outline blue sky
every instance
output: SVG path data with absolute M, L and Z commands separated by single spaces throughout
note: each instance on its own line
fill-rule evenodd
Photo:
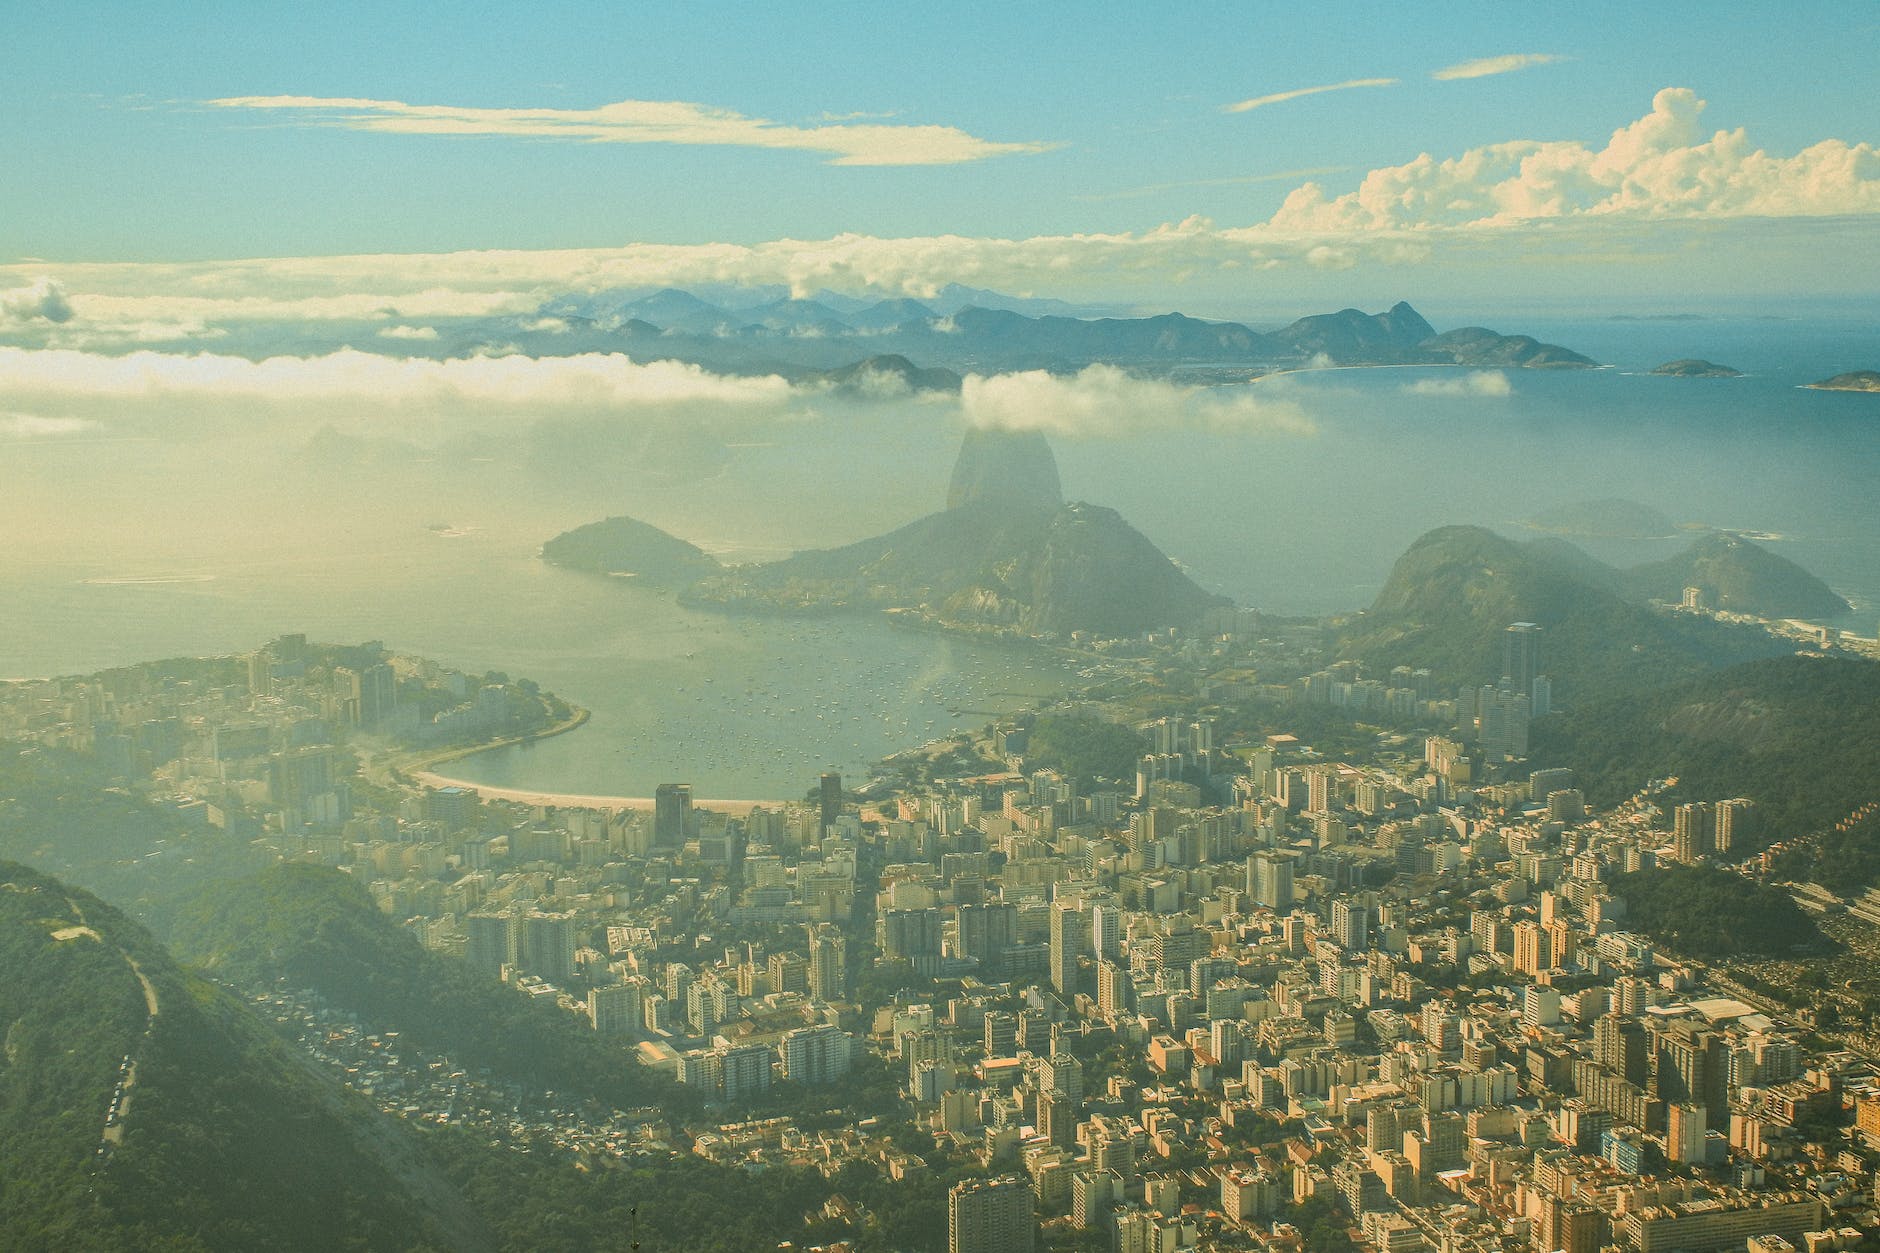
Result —
M 1222 305 L 1193 271 L 1217 266 L 1236 241 L 1080 256 L 1068 247 L 1018 266 L 986 242 L 1098 234 L 1139 239 L 1183 221 L 1321 237 L 1258 265 L 1343 278 L 1361 293 L 1403 290 L 1405 272 L 1440 267 L 1458 293 L 1497 290 L 1518 265 L 1542 287 L 1600 291 L 1595 255 L 1615 249 L 1609 233 L 1587 249 L 1565 224 L 1593 219 L 1626 223 L 1618 253 L 1649 252 L 1662 287 L 1684 282 L 1675 257 L 1711 252 L 1719 230 L 1749 261 L 1691 271 L 1698 290 L 1774 291 L 1850 282 L 1847 263 L 1798 274 L 1811 249 L 1791 223 L 1758 245 L 1748 221 L 1831 218 L 1867 248 L 1880 210 L 1880 104 L 1880 8 L 1867 5 L 1173 5 L 535 5 L 419 6 L 51 3 L 14 6 L 0 58 L 0 260 L 18 280 L 88 263 L 730 244 L 836 238 L 981 240 L 964 252 L 877 249 L 862 270 L 915 290 L 955 263 L 985 283 L 1049 291 L 1055 271 L 1069 296 L 1142 299 L 1201 282 L 1197 308 Z M 698 142 L 699 124 L 678 126 L 676 142 L 590 142 L 517 134 L 519 111 L 563 110 L 555 126 L 587 124 L 578 114 L 624 101 L 687 103 L 722 137 L 752 118 L 770 123 L 756 143 Z M 1579 143 L 1568 174 L 1502 208 L 1489 244 L 1469 154 L 1517 141 Z M 1694 156 L 1617 171 L 1599 160 L 1615 131 L 1655 115 L 1685 136 L 1651 143 Z M 1340 202 L 1372 171 L 1406 167 L 1425 153 L 1463 166 L 1401 177 L 1386 192 L 1398 207 Z M 390 103 L 437 108 L 422 123 L 500 133 L 412 133 Z M 1233 111 L 1234 103 L 1350 82 L 1373 82 Z M 1742 128 L 1741 152 L 1702 152 L 1713 131 Z M 1773 173 L 1755 154 L 1788 161 L 1830 140 L 1840 147 Z M 1712 201 L 1701 165 L 1716 159 L 1732 193 Z M 1524 236 L 1529 222 L 1552 230 L 1536 252 Z M 1379 251 L 1387 231 L 1410 232 L 1405 246 Z M 1308 181 L 1321 189 L 1309 204 L 1287 202 Z M 1436 77 L 1473 61 L 1483 73 Z M 641 121 L 613 133 L 646 137 Z

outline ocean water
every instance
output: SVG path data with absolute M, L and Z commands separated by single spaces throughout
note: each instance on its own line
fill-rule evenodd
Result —
M 337 641 L 376 640 L 470 670 L 525 674 L 594 712 L 580 732 L 452 763 L 451 773 L 492 785 L 644 796 L 660 781 L 691 781 L 699 795 L 749 799 L 799 796 L 829 767 L 854 776 L 875 759 L 1064 687 L 1073 675 L 1038 653 L 896 630 L 868 618 L 783 621 L 692 613 L 658 591 L 547 568 L 534 555 L 548 536 L 610 513 L 631 513 L 740 561 L 864 538 L 939 507 L 962 423 L 954 410 L 930 406 L 834 409 L 741 444 L 693 477 L 672 472 L 557 478 L 502 456 L 421 459 L 340 467 L 307 463 L 278 422 L 167 433 L 154 423 L 102 413 L 84 437 L 0 442 L 0 677 L 74 673 L 156 657 L 246 650 L 286 630 Z M 1478 522 L 1521 536 L 1520 521 L 1552 505 L 1618 495 L 1656 506 L 1681 523 L 1757 530 L 1856 604 L 1844 625 L 1872 635 L 1880 614 L 1880 397 L 1804 390 L 1799 385 L 1848 369 L 1880 367 L 1880 332 L 1874 320 L 1524 321 L 1520 329 L 1610 363 L 1603 371 L 1342 370 L 1289 375 L 1252 384 L 1252 395 L 1311 428 L 1164 429 L 1126 436 L 1053 435 L 1067 495 L 1116 507 L 1208 587 L 1272 612 L 1325 614 L 1367 605 L 1403 548 L 1431 526 Z M 1643 375 L 1661 360 L 1704 356 L 1749 372 L 1739 380 L 1676 380 Z M 1623 565 L 1668 555 L 1684 541 L 1584 542 L 1600 558 Z

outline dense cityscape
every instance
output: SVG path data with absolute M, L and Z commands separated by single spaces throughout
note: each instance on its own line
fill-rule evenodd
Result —
M 946 1173 L 950 1248 L 1492 1249 L 1854 1248 L 1874 1226 L 1880 1123 L 1880 1041 L 1859 1031 L 1828 1036 L 1815 1010 L 1731 966 L 1640 933 L 1631 907 L 1666 867 L 1723 867 L 1756 877 L 1755 805 L 1739 797 L 1661 805 L 1662 780 L 1613 807 L 1589 808 L 1570 769 L 1528 767 L 1528 722 L 1551 703 L 1546 631 L 1530 622 L 1504 628 L 1502 682 L 1475 692 L 1441 692 L 1409 666 L 1372 680 L 1348 662 L 1316 670 L 1317 629 L 1228 608 L 1194 633 L 1088 645 L 1088 687 L 1062 702 L 891 758 L 860 787 L 825 773 L 803 800 L 729 810 L 696 804 L 686 783 L 662 785 L 649 806 L 519 805 L 409 774 L 455 746 L 554 732 L 579 718 L 525 680 L 469 676 L 368 645 L 335 649 L 288 635 L 243 658 L 146 666 L 5 688 L 0 725 L 12 740 L 78 753 L 174 816 L 182 834 L 147 857 L 190 857 L 191 833 L 240 838 L 258 857 L 339 868 L 425 946 L 632 1047 L 639 1065 L 675 1080 L 699 1102 L 683 1120 L 659 1108 L 611 1109 L 490 1078 L 284 986 L 253 993 L 262 1011 L 389 1114 L 592 1161 L 690 1154 L 742 1170 L 874 1163 L 891 1178 Z M 837 1194 L 823 1221 L 860 1236 L 871 1219 Z M 1339 728 L 1324 750 L 1283 729 L 1295 720 Z M 837 1117 L 767 1112 L 773 1092 L 802 1089 L 786 1108 Z

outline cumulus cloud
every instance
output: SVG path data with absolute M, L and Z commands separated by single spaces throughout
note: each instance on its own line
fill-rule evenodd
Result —
M 527 108 L 485 108 L 370 99 L 276 95 L 219 98 L 206 103 L 219 108 L 288 113 L 311 125 L 398 134 L 440 136 L 502 136 L 598 143 L 649 143 L 789 149 L 831 154 L 831 164 L 884 166 L 956 164 L 1000 156 L 1043 152 L 1057 145 L 1037 142 L 998 142 L 976 137 L 955 127 L 841 120 L 808 126 L 794 126 L 747 116 L 732 110 L 688 102 L 624 100 L 589 109 Z
M 1441 161 L 1426 153 L 1405 164 L 1370 171 L 1355 191 L 1331 197 L 1314 181 L 1294 191 L 1268 224 L 1281 231 L 1360 232 L 1369 230 L 1504 226 L 1529 221 L 1578 217 L 1627 217 L 1651 219 L 1812 216 L 1880 213 L 1880 153 L 1872 144 L 1825 140 L 1786 158 L 1752 147 L 1742 129 L 1699 137 L 1698 118 L 1706 104 L 1687 88 L 1668 88 L 1656 94 L 1649 114 L 1615 131 L 1602 149 L 1577 141 L 1520 140 L 1484 146 Z
M 401 324 L 380 328 L 377 333 L 381 338 L 410 341 L 435 341 L 440 337 L 437 328 L 430 326 L 414 326 Z
M 1068 377 L 1033 371 L 987 376 L 970 375 L 963 382 L 961 401 L 966 418 L 974 425 L 1015 430 L 1040 430 L 1061 435 L 1110 436 L 1173 428 L 1301 435 L 1315 430 L 1311 420 L 1297 403 L 1281 396 L 1256 394 L 1256 389 L 1196 387 L 1133 377 L 1116 367 L 1098 363 Z
M 44 263 L 0 267 L 0 285 L 19 307 L 77 306 L 67 324 L 0 314 L 0 336 L 50 347 L 101 347 L 207 334 L 238 323 L 344 321 L 419 325 L 457 317 L 532 316 L 548 298 L 568 292 L 713 284 L 777 284 L 806 297 L 820 290 L 930 298 L 951 281 L 1024 295 L 1114 300 L 1127 294 L 1205 314 L 1197 296 L 1212 301 L 1221 316 L 1243 316 L 1248 292 L 1272 299 L 1261 283 L 1283 273 L 1296 300 L 1350 299 L 1344 270 L 1401 270 L 1406 292 L 1435 292 L 1495 264 L 1605 294 L 1598 271 L 1722 292 L 1743 292 L 1743 258 L 1825 291 L 1854 291 L 1859 275 L 1836 255 L 1870 255 L 1880 212 L 1880 156 L 1871 145 L 1828 139 L 1787 157 L 1755 148 L 1738 129 L 1703 138 L 1695 123 L 1703 104 L 1687 89 L 1667 89 L 1646 116 L 1595 142 L 1518 140 L 1370 171 L 1353 191 L 1337 194 L 1310 177 L 1268 221 L 1236 226 L 1195 217 L 1135 231 L 996 238 L 956 235 L 892 238 L 855 234 L 751 243 L 633 244 L 608 248 L 282 258 L 157 265 L 92 263 L 60 266 L 54 283 L 43 277 Z
M 225 355 L 136 352 L 116 357 L 65 349 L 0 348 L 0 399 L 44 409 L 46 402 L 110 400 L 130 401 L 209 400 L 288 405 L 339 402 L 385 408 L 467 406 L 536 413 L 546 408 L 619 409 L 705 404 L 720 410 L 773 407 L 791 398 L 790 384 L 778 377 L 738 378 L 711 374 L 696 366 L 667 361 L 638 364 L 617 353 L 538 358 L 517 355 L 440 361 L 386 356 L 347 349 L 312 357 L 275 357 L 256 361 Z
M 0 325 L 37 321 L 60 324 L 70 321 L 75 314 L 61 284 L 49 278 L 41 277 L 21 287 L 0 290 Z
M 1504 74 L 1536 66 L 1555 63 L 1566 59 L 1558 55 L 1542 53 L 1520 53 L 1473 59 L 1434 71 L 1430 77 L 1442 81 L 1470 79 Z
M 1506 373 L 1491 371 L 1472 371 L 1464 375 L 1420 379 L 1405 385 L 1402 389 L 1406 394 L 1452 397 L 1506 397 L 1512 394 L 1512 387 Z
M 1361 88 L 1383 87 L 1396 85 L 1400 80 L 1393 78 L 1382 77 L 1356 79 L 1335 83 L 1287 90 L 1243 100 L 1223 106 L 1223 112 L 1239 113 L 1318 94 Z

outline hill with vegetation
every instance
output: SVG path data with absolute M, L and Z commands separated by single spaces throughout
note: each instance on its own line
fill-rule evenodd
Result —
M 560 534 L 543 545 L 541 557 L 550 564 L 591 573 L 630 578 L 658 586 L 682 586 L 718 570 L 720 563 L 696 546 L 644 522 L 625 516 L 619 516 L 584 525 Z
M 1880 392 L 1880 371 L 1866 370 L 1857 370 L 1843 373 L 1815 383 L 1807 385 L 1812 389 L 1863 392 Z
M 1305 356 L 1323 359 L 1339 365 L 1432 364 L 1519 368 L 1590 367 L 1598 363 L 1574 351 L 1519 335 L 1509 336 L 1481 327 L 1466 327 L 1439 334 L 1409 303 L 1401 302 L 1380 314 L 1366 314 L 1354 308 L 1299 319 L 1272 336 Z
M 1679 359 L 1663 363 L 1649 372 L 1654 375 L 1683 378 L 1732 378 L 1741 377 L 1741 371 L 1731 367 L 1701 359 Z
M 1730 532 L 1713 531 L 1700 538 L 1686 551 L 1664 560 L 1624 570 L 1620 585 L 1631 596 L 1677 603 L 1686 587 L 1699 587 L 1709 606 L 1726 611 L 1773 618 L 1831 618 L 1850 612 L 1852 607 L 1819 578 L 1791 560 Z
M 1612 882 L 1613 894 L 1627 902 L 1626 925 L 1683 955 L 1710 958 L 1745 956 L 1788 957 L 1798 949 L 1822 948 L 1827 942 L 1810 918 L 1785 891 L 1716 867 L 1671 865 L 1623 874 Z
M 637 1064 L 630 1043 L 597 1035 L 564 1010 L 536 1002 L 521 991 L 479 975 L 461 960 L 426 950 L 413 935 L 380 912 L 363 886 L 341 872 L 318 866 L 285 862 L 244 880 L 214 884 L 177 912 L 170 930 L 177 953 L 215 977 L 242 986 L 265 988 L 279 984 L 315 994 L 328 1005 L 355 1015 L 372 1030 L 396 1030 L 421 1047 L 449 1053 L 463 1065 L 485 1067 L 511 1081 L 603 1100 L 623 1109 L 649 1104 L 687 1105 L 683 1092 Z
M 1204 591 L 1114 510 L 1082 502 L 1063 503 L 1055 459 L 1046 438 L 1039 432 L 970 428 L 964 436 L 949 484 L 948 507 L 885 534 L 835 549 L 803 551 L 779 562 L 731 568 L 701 579 L 681 594 L 685 603 L 739 612 L 802 613 L 892 609 L 914 611 L 930 622 L 956 628 L 1061 636 L 1080 631 L 1111 638 L 1193 623 L 1204 611 L 1225 601 Z
M 1026 509 L 986 501 L 929 515 L 890 533 L 836 549 L 803 552 L 779 562 L 730 570 L 702 581 L 684 593 L 685 602 L 730 610 L 797 613 L 857 609 L 912 608 L 947 626 L 1061 635 L 1080 630 L 1112 638 L 1192 622 L 1221 600 L 1192 583 L 1154 544 L 1110 509 L 1075 501 L 1052 509 Z
M 1479 527 L 1444 527 L 1423 535 L 1400 557 L 1370 609 L 1344 625 L 1337 642 L 1338 653 L 1380 673 L 1400 664 L 1428 668 L 1443 682 L 1462 686 L 1492 683 L 1502 675 L 1504 629 L 1513 622 L 1533 622 L 1543 627 L 1541 671 L 1551 676 L 1557 699 L 1573 703 L 1666 685 L 1720 666 L 1789 651 L 1760 630 L 1657 612 L 1623 598 L 1611 585 L 1615 572 L 1559 540 L 1521 544 Z
M 1535 723 L 1529 756 L 1535 767 L 1570 766 L 1589 802 L 1604 806 L 1634 793 L 1651 780 L 1675 776 L 1679 780 L 1669 801 L 1706 801 L 1745 796 L 1756 802 L 1745 856 L 1761 845 L 1807 835 L 1830 826 L 1880 795 L 1880 665 L 1862 659 L 1791 655 L 1722 669 L 1652 692 L 1623 693 Z M 1869 829 L 1862 838 L 1880 838 L 1880 830 Z
M 132 1250 L 322 1250 L 340 1248 L 484 1248 L 490 1245 L 481 1225 L 435 1166 L 414 1155 L 405 1130 L 318 1074 L 234 997 L 182 971 L 145 931 L 93 896 L 14 862 L 0 863 L 0 1017 L 0 1226 L 8 1248 Z
M 1132 778 L 1139 758 L 1150 749 L 1146 738 L 1131 727 L 1092 715 L 1048 715 L 1039 715 L 1031 728 L 1025 754 L 1030 763 L 1056 769 L 1087 787 L 1096 778 L 1123 780 Z

